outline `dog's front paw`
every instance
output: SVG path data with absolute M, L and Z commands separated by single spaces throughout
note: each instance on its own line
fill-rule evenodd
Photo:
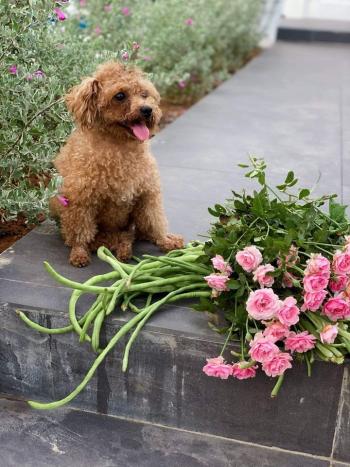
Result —
M 157 242 L 157 244 L 163 251 L 167 252 L 176 249 L 183 248 L 184 246 L 184 240 L 182 236 L 174 234 L 169 233 L 163 238 Z
M 115 251 L 117 259 L 122 262 L 125 262 L 129 260 L 132 256 L 132 242 L 127 241 L 123 241 L 118 244 L 118 246 Z
M 87 266 L 90 262 L 90 255 L 88 250 L 83 247 L 79 246 L 75 247 L 73 247 L 70 254 L 69 260 L 72 265 L 76 267 L 83 267 Z

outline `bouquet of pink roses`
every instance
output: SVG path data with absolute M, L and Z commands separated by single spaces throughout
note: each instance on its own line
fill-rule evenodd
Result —
M 22 312 L 18 312 L 21 319 L 29 326 L 42 333 L 57 334 L 71 332 L 77 335 L 80 342 L 89 342 L 97 357 L 82 382 L 65 398 L 51 403 L 29 402 L 35 408 L 50 409 L 59 407 L 70 401 L 82 391 L 106 356 L 124 336 L 129 335 L 123 354 L 122 369 L 126 372 L 131 348 L 138 334 L 147 322 L 164 304 L 186 299 L 196 299 L 196 310 L 222 315 L 225 323 L 219 328 L 210 323 L 211 327 L 226 336 L 220 355 L 209 359 L 203 369 L 207 375 L 226 379 L 231 376 L 240 379 L 254 378 L 259 367 L 268 377 L 278 378 L 271 393 L 276 395 L 282 383 L 285 371 L 291 368 L 295 360 L 305 360 L 309 375 L 313 361 L 317 358 L 339 364 L 350 351 L 350 334 L 347 320 L 350 320 L 350 253 L 349 222 L 345 215 L 346 207 L 336 203 L 333 195 L 310 199 L 310 190 L 293 188 L 297 183 L 293 172 L 288 173 L 283 183 L 274 188 L 266 183 L 265 162 L 251 157 L 251 167 L 246 177 L 257 180 L 261 188 L 251 194 L 233 192 L 233 197 L 223 206 L 218 204 L 208 210 L 216 219 L 206 243 L 194 242 L 182 249 L 173 251 L 164 256 L 145 255 L 134 264 L 121 263 L 103 246 L 98 251 L 99 258 L 109 264 L 112 269 L 109 273 L 93 277 L 83 283 L 72 281 L 58 274 L 49 264 L 45 263 L 46 270 L 59 282 L 73 289 L 68 308 L 69 325 L 58 329 L 49 329 L 32 321 Z M 134 314 L 104 346 L 100 340 L 101 329 L 109 315 L 130 309 Z M 86 293 L 95 295 L 96 299 L 81 317 L 76 315 L 76 303 Z M 232 344 L 231 354 L 236 361 L 226 363 L 223 356 L 228 343 Z M 327 202 L 329 206 L 328 212 L 321 208 Z
M 265 162 L 251 158 L 252 169 L 247 175 L 251 178 L 256 178 L 263 188 L 252 196 L 234 193 L 234 197 L 225 207 L 218 205 L 210 212 L 219 219 L 213 228 L 205 249 L 211 260 L 214 271 L 205 278 L 212 291 L 210 307 L 204 298 L 198 309 L 216 311 L 212 304 L 225 312 L 225 318 L 230 324 L 225 330 L 227 337 L 220 356 L 208 359 L 203 369 L 207 375 L 226 379 L 230 376 L 240 379 L 254 378 L 259 367 L 268 376 L 278 378 L 271 396 L 276 395 L 282 383 L 285 371 L 292 368 L 293 360 L 305 360 L 310 375 L 312 362 L 316 358 L 340 364 L 344 362 L 344 356 L 350 352 L 350 334 L 347 322 L 350 318 L 350 248 L 349 223 L 345 216 L 345 207 L 334 202 L 334 195 L 311 200 L 309 190 L 305 189 L 293 194 L 289 189 L 298 182 L 290 171 L 284 183 L 277 187 L 279 194 L 265 183 Z M 235 363 L 226 363 L 222 355 L 228 343 L 236 339 L 240 344 L 240 352 L 230 352 L 240 359 Z M 320 208 L 327 200 L 330 204 L 328 214 Z

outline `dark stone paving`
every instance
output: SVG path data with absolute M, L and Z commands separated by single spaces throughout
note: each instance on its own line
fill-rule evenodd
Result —
M 271 50 L 265 52 L 161 133 L 152 144 L 160 166 L 166 207 L 172 231 L 184 233 L 187 241 L 207 232 L 209 220 L 207 207 L 228 197 L 232 188 L 236 190 L 248 185 L 236 163 L 245 161 L 247 154 L 263 155 L 269 164 L 272 181 L 278 183 L 291 167 L 307 185 L 315 183 L 320 172 L 323 176 L 315 189 L 316 193 L 339 192 L 344 202 L 350 202 L 350 89 L 348 85 L 350 74 L 349 46 L 309 45 L 279 43 Z M 316 365 L 314 379 L 307 379 L 302 368 L 293 368 L 278 401 L 269 400 L 270 381 L 261 377 L 248 384 L 233 380 L 226 383 L 202 377 L 200 369 L 205 356 L 215 354 L 221 338 L 207 328 L 206 317 L 183 306 L 169 308 L 156 316 L 135 345 L 129 373 L 124 380 L 120 373 L 120 354 L 114 355 L 76 403 L 81 407 L 128 416 L 242 440 L 330 457 L 333 451 L 335 460 L 350 462 L 350 454 L 346 447 L 350 436 L 348 425 L 349 395 L 347 378 L 343 378 L 343 367 Z M 80 280 L 109 269 L 95 259 L 89 269 L 77 270 L 67 264 L 68 250 L 50 226 L 45 225 L 30 234 L 0 256 L 0 297 L 2 330 L 0 334 L 0 390 L 27 397 L 31 394 L 45 399 L 63 395 L 80 380 L 93 356 L 88 349 L 78 349 L 72 336 L 59 336 L 49 339 L 27 330 L 14 314 L 15 307 L 30 308 L 39 321 L 61 324 L 66 314 L 69 291 L 53 282 L 40 265 L 46 259 L 65 276 Z M 269 460 L 260 464 L 248 460 L 241 465 L 300 465 Z M 138 252 L 150 250 L 150 245 L 138 245 Z M 106 332 L 111 332 L 118 321 L 114 319 Z M 232 398 L 232 413 L 228 408 Z M 336 420 L 339 407 L 340 419 Z
M 292 467 L 328 467 L 330 461 L 257 446 L 244 444 L 234 441 L 137 422 L 89 413 L 65 409 L 55 412 L 34 412 L 24 403 L 0 399 L 1 420 L 0 433 L 1 467 L 17 467 L 21 465 L 28 467 L 139 467 L 261 467 L 287 466 Z

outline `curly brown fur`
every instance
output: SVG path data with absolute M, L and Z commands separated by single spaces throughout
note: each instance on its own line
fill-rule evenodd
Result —
M 52 215 L 60 218 L 61 232 L 66 244 L 71 247 L 70 262 L 75 266 L 84 266 L 90 262 L 90 252 L 102 244 L 114 250 L 120 259 L 127 260 L 132 254 L 132 245 L 135 235 L 150 240 L 166 251 L 183 246 L 182 237 L 167 233 L 167 223 L 163 207 L 158 169 L 145 136 L 155 134 L 161 115 L 159 106 L 160 98 L 158 92 L 137 68 L 127 67 L 117 62 L 109 62 L 100 66 L 92 77 L 85 78 L 80 84 L 72 88 L 66 98 L 68 108 L 73 115 L 77 126 L 53 163 L 64 180 L 60 193 L 70 201 L 67 207 L 62 206 L 55 197 L 49 202 Z M 151 109 L 151 115 L 145 115 L 145 108 Z M 122 100 L 121 92 L 126 96 Z

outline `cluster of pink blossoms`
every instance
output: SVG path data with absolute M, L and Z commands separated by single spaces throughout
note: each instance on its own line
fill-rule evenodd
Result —
M 223 357 L 208 359 L 203 371 L 208 375 L 227 379 L 230 375 L 242 380 L 256 376 L 257 363 L 261 364 L 262 370 L 269 376 L 274 377 L 282 375 L 286 370 L 292 367 L 293 353 L 304 353 L 314 348 L 318 340 L 323 343 L 330 344 L 334 343 L 338 333 L 338 327 L 337 320 L 350 319 L 350 298 L 346 290 L 350 287 L 350 238 L 346 237 L 346 244 L 343 250 L 336 251 L 331 262 L 321 254 L 313 254 L 307 262 L 303 278 L 303 304 L 300 309 L 294 296 L 289 296 L 282 301 L 272 289 L 274 278 L 270 273 L 276 269 L 270 264 L 261 264 L 263 260 L 261 253 L 255 246 L 248 246 L 237 253 L 235 259 L 245 272 L 252 273 L 254 282 L 258 283 L 260 288 L 250 292 L 245 306 L 249 317 L 262 323 L 265 327 L 263 331 L 256 334 L 250 345 L 249 355 L 252 361 L 243 361 L 232 364 L 225 363 Z M 319 310 L 335 324 L 325 324 L 318 337 L 306 331 L 293 332 L 290 328 L 298 323 L 301 313 L 307 311 L 315 312 Z M 218 272 L 206 277 L 207 283 L 213 290 L 214 297 L 227 290 L 227 284 L 233 268 L 218 255 L 212 259 L 213 266 Z M 285 263 L 287 268 L 295 265 L 297 254 L 295 247 L 292 254 L 287 257 Z M 283 277 L 283 287 L 289 287 L 293 285 L 294 276 L 287 272 Z M 285 279 L 287 273 L 291 276 L 290 285 Z M 283 262 L 279 261 L 279 267 Z

